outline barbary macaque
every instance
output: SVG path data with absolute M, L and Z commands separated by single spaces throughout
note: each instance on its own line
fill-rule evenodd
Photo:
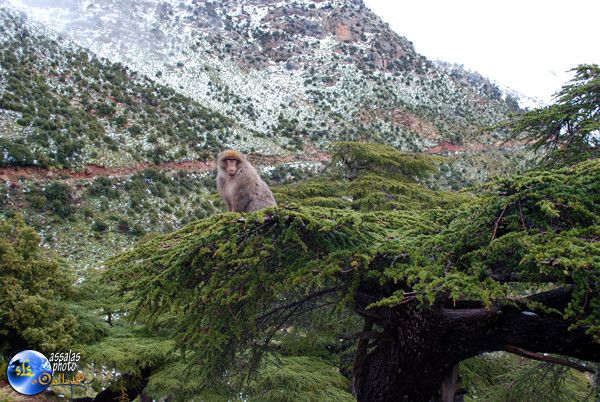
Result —
M 225 202 L 229 211 L 238 212 L 250 212 L 277 205 L 273 195 L 267 184 L 260 178 L 255 168 L 250 164 L 242 153 L 234 150 L 226 150 L 219 155 L 217 166 L 217 189 L 221 197 Z

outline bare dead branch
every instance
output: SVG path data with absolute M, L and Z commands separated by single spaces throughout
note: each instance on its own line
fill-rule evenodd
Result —
M 507 209 L 510 204 L 507 204 L 503 209 L 500 215 L 496 221 L 495 224 L 492 236 L 490 242 L 494 240 L 496 236 L 500 221 L 501 221 L 503 216 Z
M 561 365 L 572 368 L 581 372 L 586 373 L 595 373 L 594 369 L 584 365 L 568 359 L 532 352 L 512 345 L 508 345 L 505 347 L 505 351 L 527 358 L 534 360 L 556 364 Z

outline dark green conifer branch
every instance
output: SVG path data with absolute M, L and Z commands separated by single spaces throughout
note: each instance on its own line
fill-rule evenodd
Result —
M 513 138 L 524 140 L 528 142 L 537 150 L 543 149 L 549 153 L 549 159 L 547 165 L 559 165 L 570 164 L 597 157 L 600 140 L 599 132 L 600 128 L 600 66 L 592 64 L 584 64 L 572 69 L 575 77 L 555 94 L 555 103 L 545 107 L 528 111 L 518 115 L 512 120 L 500 125 L 511 130 Z
M 506 322 L 521 322 L 520 311 L 535 310 L 541 318 L 559 318 L 597 338 L 600 333 L 598 310 L 598 239 L 600 235 L 600 162 L 591 160 L 570 168 L 534 172 L 495 182 L 473 196 L 436 192 L 399 178 L 395 183 L 390 175 L 365 172 L 349 180 L 313 181 L 278 189 L 276 193 L 299 205 L 306 199 L 350 199 L 338 208 L 316 206 L 285 206 L 249 214 L 226 213 L 195 222 L 172 234 L 157 236 L 111 261 L 107 276 L 118 285 L 123 295 L 135 305 L 131 316 L 151 329 L 170 321 L 174 337 L 200 368 L 201 383 L 207 386 L 228 383 L 245 372 L 255 372 L 264 352 L 274 352 L 289 339 L 304 333 L 306 315 L 320 308 L 336 307 L 331 314 L 381 314 L 381 311 L 417 304 L 451 320 L 492 319 L 499 310 L 516 317 Z M 353 181 L 362 180 L 374 193 L 365 195 L 352 192 Z M 392 196 L 404 200 L 395 205 L 366 202 L 372 198 Z M 538 291 L 552 289 L 566 292 L 559 297 L 533 297 Z M 368 295 L 367 304 L 360 304 L 361 295 Z

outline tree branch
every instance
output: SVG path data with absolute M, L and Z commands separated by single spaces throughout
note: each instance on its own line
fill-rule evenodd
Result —
M 499 225 L 507 209 L 510 204 L 507 204 L 503 209 L 500 215 L 496 221 L 495 224 L 492 236 L 490 242 L 494 240 L 496 236 Z
M 527 358 L 534 360 L 556 364 L 566 366 L 577 370 L 584 373 L 595 373 L 594 369 L 578 363 L 571 360 L 566 359 L 557 357 L 545 355 L 533 352 L 511 345 L 507 345 L 504 350 L 511 353 Z
M 274 308 L 256 318 L 256 322 L 259 323 L 268 317 L 274 314 L 287 309 L 293 308 L 302 304 L 303 304 L 312 299 L 323 296 L 327 294 L 333 293 L 339 291 L 339 288 L 328 288 L 323 290 L 312 293 L 303 298 L 279 307 Z
M 460 309 L 442 308 L 441 311 L 442 316 L 447 320 L 452 321 L 459 321 L 463 322 L 472 321 L 479 321 L 484 319 L 491 318 L 495 316 L 501 312 L 500 308 L 493 306 L 481 308 L 464 309 Z
M 363 331 L 359 332 L 349 335 L 339 335 L 338 338 L 347 341 L 358 339 L 378 339 L 382 338 L 385 334 L 372 330 L 370 331 Z
M 552 308 L 559 309 L 563 309 L 567 306 L 571 299 L 572 287 L 568 286 L 554 289 L 549 291 L 538 293 L 526 297 L 526 300 L 529 301 L 540 303 L 547 307 Z

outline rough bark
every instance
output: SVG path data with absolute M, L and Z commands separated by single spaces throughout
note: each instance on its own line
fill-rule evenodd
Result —
M 459 370 L 459 366 L 455 365 L 451 370 L 443 379 L 440 392 L 439 402 L 455 402 L 455 396 L 460 386 Z
M 596 365 L 596 371 L 593 378 L 594 401 L 596 402 L 600 402 L 600 363 Z
M 516 305 L 483 307 L 474 305 L 469 308 L 448 308 L 440 304 L 427 308 L 420 308 L 415 300 L 389 308 L 365 309 L 377 297 L 358 292 L 357 297 L 357 311 L 374 322 L 374 328 L 382 333 L 372 341 L 365 356 L 361 370 L 353 380 L 358 401 L 395 401 L 426 402 L 436 397 L 444 379 L 460 361 L 485 352 L 506 350 L 509 346 L 518 347 L 533 352 L 554 353 L 592 361 L 600 361 L 600 344 L 596 343 L 581 329 L 569 330 L 570 322 L 555 314 L 547 314 Z M 534 296 L 529 299 L 555 307 L 561 307 L 569 298 L 569 290 L 558 290 Z

